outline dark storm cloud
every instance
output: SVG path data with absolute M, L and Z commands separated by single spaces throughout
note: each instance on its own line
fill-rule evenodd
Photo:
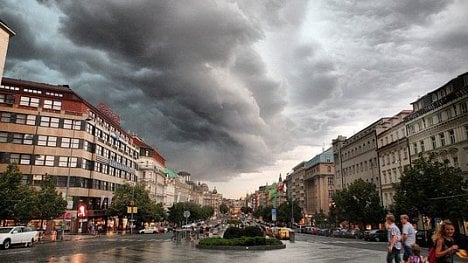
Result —
M 272 157 L 278 140 L 286 133 L 282 125 L 288 121 L 281 114 L 285 106 L 284 93 L 279 83 L 267 77 L 264 61 L 251 47 L 264 37 L 261 23 L 245 14 L 235 2 L 201 1 L 148 1 L 131 2 L 118 1 L 39 1 L 43 8 L 49 8 L 60 12 L 54 35 L 63 39 L 52 45 L 47 41 L 41 40 L 31 28 L 31 20 L 25 19 L 11 22 L 20 37 L 12 43 L 9 56 L 11 72 L 25 72 L 18 69 L 26 59 L 39 62 L 58 74 L 78 92 L 95 104 L 102 100 L 122 116 L 123 126 L 145 138 L 148 143 L 156 145 L 174 168 L 188 170 L 198 178 L 222 181 L 243 172 L 251 172 L 274 161 Z M 44 82 L 54 83 L 55 79 L 48 79 Z M 27 49 L 29 53 L 21 53 L 21 49 Z M 281 5 L 274 10 L 282 10 Z

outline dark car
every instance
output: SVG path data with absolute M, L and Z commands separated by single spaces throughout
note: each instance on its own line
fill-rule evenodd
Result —
M 368 241 L 385 242 L 387 241 L 387 231 L 384 230 L 374 229 L 373 230 L 367 231 L 364 234 L 364 239 Z
M 416 233 L 416 243 L 421 247 L 430 247 L 433 245 L 432 236 L 433 233 L 432 230 L 418 230 Z

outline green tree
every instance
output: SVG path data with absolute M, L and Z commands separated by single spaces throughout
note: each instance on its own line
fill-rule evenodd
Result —
M 286 224 L 290 224 L 292 218 L 293 220 L 294 218 L 294 223 L 295 223 L 299 222 L 302 218 L 302 209 L 299 205 L 298 201 L 296 200 L 293 201 L 289 200 L 286 202 L 282 202 L 284 203 L 280 204 L 277 210 L 277 221 L 282 222 Z
M 223 214 L 225 214 L 231 210 L 229 208 L 226 204 L 222 203 L 219 207 L 220 212 Z
M 114 194 L 112 205 L 105 211 L 108 216 L 117 216 L 121 219 L 125 216 L 129 217 L 132 215 L 127 213 L 127 207 L 131 206 L 132 202 L 138 209 L 137 213 L 133 214 L 134 219 L 138 221 L 144 222 L 148 222 L 159 219 L 161 218 L 160 209 L 156 203 L 150 199 L 148 192 L 143 185 L 139 184 L 133 186 L 126 184 L 117 188 Z
M 400 179 L 400 183 L 396 184 L 395 203 L 395 214 L 411 214 L 416 215 L 418 213 L 431 217 L 449 218 L 455 221 L 461 218 L 468 213 L 468 208 L 466 205 L 468 202 L 468 181 L 463 179 L 461 169 L 450 166 L 449 162 L 440 162 L 431 157 L 427 158 L 421 157 L 413 162 L 412 167 L 406 169 Z
M 353 223 L 356 223 L 362 226 L 366 224 L 377 224 L 383 221 L 385 216 L 385 211 L 381 204 L 379 194 L 374 184 L 366 182 L 362 179 L 358 179 L 347 188 L 342 190 L 337 190 L 333 196 L 333 201 L 335 205 L 335 212 L 338 218 L 343 218 Z
M 0 177 L 0 218 L 5 224 L 7 219 L 12 219 L 21 222 L 26 222 L 33 218 L 36 203 L 37 204 L 35 192 L 31 187 L 22 183 L 22 174 L 16 164 L 9 164 L 5 172 Z
M 61 193 L 56 190 L 56 184 L 53 177 L 49 175 L 45 175 L 42 181 L 42 183 L 39 191 L 35 192 L 37 197 L 35 201 L 37 202 L 35 212 L 35 218 L 43 220 L 50 220 L 56 218 L 64 213 L 67 205 L 67 203 L 62 197 Z
M 199 220 L 206 220 L 210 218 L 214 213 L 214 208 L 210 206 L 201 206 L 197 204 L 189 202 L 185 202 L 181 203 L 177 203 L 173 204 L 173 206 L 169 208 L 168 215 L 168 222 L 175 223 L 181 225 L 185 224 L 186 218 L 183 215 L 185 210 L 190 212 L 190 217 L 186 220 L 189 222 L 193 222 Z

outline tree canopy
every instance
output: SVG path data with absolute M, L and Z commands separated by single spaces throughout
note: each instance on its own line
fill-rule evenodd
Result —
M 399 183 L 395 184 L 396 189 L 396 193 L 394 197 L 395 203 L 395 214 L 409 214 L 414 217 L 420 214 L 431 217 L 448 218 L 454 220 L 461 219 L 464 212 L 465 216 L 468 212 L 467 202 L 468 204 L 468 181 L 463 179 L 462 172 L 459 168 L 454 168 L 447 162 L 442 162 L 435 160 L 432 156 L 428 158 L 422 157 L 414 161 L 412 167 L 406 169 L 400 179 Z
M 189 211 L 190 215 L 187 219 L 188 222 L 191 222 L 199 220 L 206 220 L 210 218 L 214 213 L 214 208 L 210 206 L 201 206 L 197 204 L 189 202 L 185 202 L 183 203 L 177 203 L 173 204 L 173 206 L 169 208 L 168 215 L 168 221 L 172 223 L 180 224 L 184 224 L 186 220 L 184 216 L 184 211 Z
M 219 207 L 220 212 L 223 214 L 225 214 L 229 212 L 230 210 L 228 206 L 226 204 L 222 203 Z
M 374 184 L 366 182 L 362 179 L 358 179 L 347 188 L 335 192 L 332 199 L 333 199 L 334 208 L 330 211 L 333 212 L 335 218 L 339 221 L 344 220 L 361 225 L 370 224 L 376 224 L 383 221 L 385 215 L 385 211 L 381 204 L 379 194 Z

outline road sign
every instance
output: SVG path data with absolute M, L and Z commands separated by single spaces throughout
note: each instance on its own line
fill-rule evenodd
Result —
M 184 211 L 183 215 L 185 218 L 189 218 L 190 216 L 190 211 L 186 210 L 187 211 Z
M 136 207 L 127 206 L 127 213 L 129 214 L 133 214 L 131 213 L 136 214 L 138 213 L 138 208 Z
M 272 208 L 271 212 L 272 216 L 272 221 L 276 221 L 277 217 L 277 213 L 275 212 L 277 212 L 275 208 Z

